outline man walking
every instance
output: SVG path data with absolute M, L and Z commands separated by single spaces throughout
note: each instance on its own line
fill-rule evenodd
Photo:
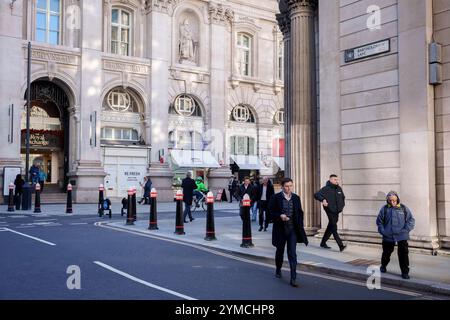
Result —
M 340 251 L 344 251 L 346 247 L 343 243 L 338 233 L 337 228 L 337 223 L 339 218 L 339 214 L 342 212 L 345 205 L 345 196 L 342 189 L 339 185 L 339 179 L 337 175 L 331 174 L 326 186 L 321 189 L 314 195 L 315 199 L 321 202 L 326 213 L 328 218 L 329 222 L 321 242 L 320 247 L 327 249 L 331 249 L 326 243 L 332 234 L 339 247 Z
M 274 194 L 274 188 L 270 180 L 264 176 L 262 184 L 260 184 L 257 190 L 257 202 L 259 210 L 259 225 L 260 227 L 258 231 L 262 231 L 264 226 L 264 231 L 267 231 L 268 226 L 270 218 L 268 212 L 268 205 L 271 198 Z
M 192 179 L 192 175 L 190 171 L 186 174 L 186 178 L 182 180 L 182 182 L 181 186 L 183 190 L 183 202 L 185 203 L 184 214 L 184 223 L 186 223 L 189 221 L 185 221 L 188 215 L 191 223 L 194 219 L 191 212 L 191 207 L 193 199 L 193 195 L 194 191 L 197 187 L 196 182 Z
M 235 176 L 233 175 L 232 175 L 229 180 L 228 183 L 228 189 L 230 193 L 230 196 L 229 203 L 232 203 L 233 195 L 233 184 Z
M 253 187 L 255 196 L 255 200 L 251 208 L 252 214 L 252 221 L 256 221 L 256 219 L 258 208 L 256 198 L 256 194 L 258 189 L 260 185 L 259 176 L 254 176 L 252 180 L 251 178 L 251 183 Z
M 290 285 L 297 288 L 296 275 L 297 260 L 296 249 L 296 243 L 303 243 L 308 246 L 308 241 L 304 227 L 303 219 L 304 215 L 302 209 L 300 197 L 292 192 L 293 182 L 291 178 L 284 178 L 281 183 L 282 187 L 282 191 L 274 195 L 269 202 L 269 211 L 273 220 L 272 241 L 272 245 L 276 247 L 276 253 L 275 257 L 276 265 L 276 278 L 282 278 L 281 270 L 284 258 L 284 250 L 287 242 L 287 252 L 290 268 Z
M 387 202 L 388 203 L 381 208 L 376 221 L 378 227 L 378 231 L 383 237 L 382 245 L 383 249 L 380 271 L 384 274 L 387 270 L 386 267 L 390 261 L 390 257 L 394 250 L 395 244 L 396 242 L 398 246 L 398 257 L 403 280 L 404 279 L 410 279 L 409 274 L 409 267 L 408 246 L 409 234 L 414 228 L 415 224 L 415 220 L 409 208 L 400 203 L 400 199 L 396 191 L 390 191 L 386 198 Z
M 246 176 L 244 179 L 244 183 L 239 187 L 238 195 L 240 204 L 240 215 L 243 220 L 242 204 L 242 200 L 245 194 L 249 195 L 251 201 L 250 206 L 252 207 L 255 202 L 256 198 L 256 194 L 253 186 L 251 183 L 250 178 Z

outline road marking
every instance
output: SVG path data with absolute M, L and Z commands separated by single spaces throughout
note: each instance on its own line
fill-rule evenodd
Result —
M 152 288 L 168 293 L 187 300 L 198 300 L 194 298 L 177 292 L 176 292 L 172 290 L 161 287 L 143 280 L 135 277 L 129 274 L 114 268 L 108 265 L 98 261 L 94 261 L 94 263 L 102 267 L 118 274 L 122 276 L 131 280 Z
M 6 228 L 7 230 L 5 231 L 9 231 L 23 236 L 26 237 L 30 238 L 43 243 L 53 246 L 57 245 L 56 244 L 43 240 L 39 238 L 35 237 L 22 233 L 16 231 L 8 228 Z
M 58 219 L 41 219 L 39 220 L 35 220 L 32 222 L 43 222 L 54 221 Z
M 213 249 L 206 248 L 200 245 L 188 243 L 173 239 L 162 237 L 164 236 L 157 236 L 123 229 L 116 227 L 105 225 L 101 222 L 97 222 L 93 225 L 97 226 L 123 232 L 164 241 L 182 245 L 194 248 L 220 256 L 239 261 L 261 266 L 267 267 L 272 269 L 275 267 L 271 264 L 251 260 L 216 251 Z M 361 280 L 362 281 L 351 280 L 324 274 L 314 273 L 309 272 L 305 271 L 298 271 L 298 273 L 309 276 L 321 278 L 345 283 L 366 287 L 366 282 Z M 381 290 L 397 293 L 414 297 L 418 297 L 423 296 L 423 294 L 410 291 L 407 291 L 386 286 L 383 286 Z M 290 268 L 281 268 L 285 271 L 290 271 Z
M 0 231 L 8 231 L 7 228 L 0 228 Z
M 69 223 L 69 225 L 85 225 L 89 223 L 87 223 Z

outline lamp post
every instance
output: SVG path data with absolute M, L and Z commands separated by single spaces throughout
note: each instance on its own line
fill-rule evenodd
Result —
M 31 191 L 29 172 L 30 145 L 30 120 L 31 98 L 31 42 L 28 42 L 28 50 L 27 73 L 27 94 L 26 117 L 26 135 L 25 139 L 26 147 L 25 172 L 25 183 L 23 187 L 22 204 L 22 210 L 31 210 L 31 204 L 32 200 Z

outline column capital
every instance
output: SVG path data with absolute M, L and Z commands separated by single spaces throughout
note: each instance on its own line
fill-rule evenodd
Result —
M 289 16 L 287 13 L 284 13 L 280 14 L 276 14 L 276 18 L 281 32 L 283 33 L 284 37 L 286 37 L 290 32 L 291 25 L 291 21 Z
M 318 4 L 318 0 L 286 0 L 286 3 L 288 7 L 291 14 L 296 12 L 299 11 L 305 11 L 305 10 L 309 11 L 313 11 L 317 8 Z
M 211 23 L 222 24 L 229 23 L 231 24 L 234 20 L 234 11 L 230 8 L 225 7 L 224 8 L 222 4 L 209 3 L 209 9 L 208 7 L 210 21 Z

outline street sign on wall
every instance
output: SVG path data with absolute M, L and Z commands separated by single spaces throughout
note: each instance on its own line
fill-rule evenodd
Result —
M 385 53 L 390 51 L 390 38 L 385 40 L 372 43 L 362 46 L 346 50 L 345 53 L 345 61 L 346 63 L 365 58 L 380 54 Z

